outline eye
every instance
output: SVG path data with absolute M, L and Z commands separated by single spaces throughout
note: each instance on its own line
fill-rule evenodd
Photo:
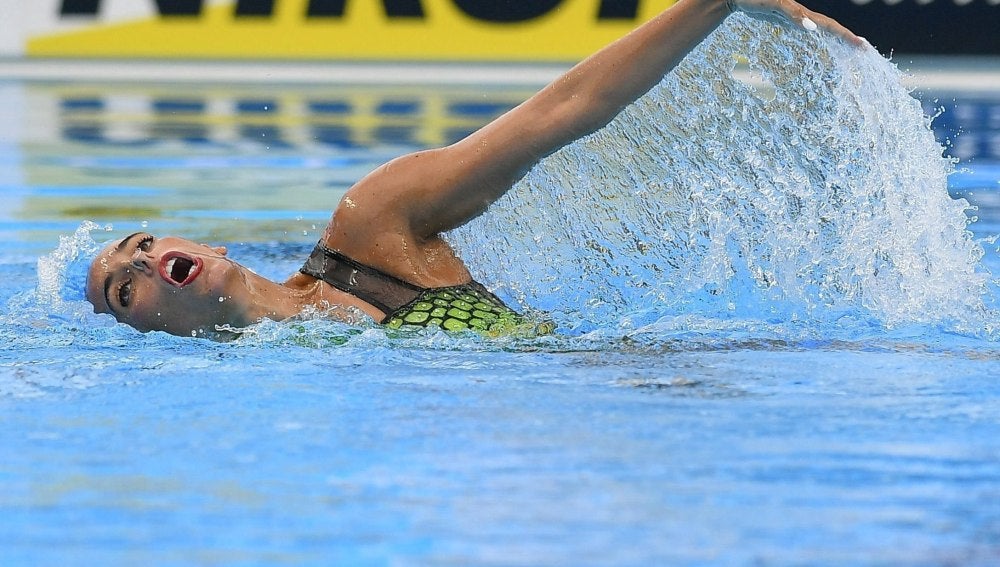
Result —
M 146 235 L 141 238 L 137 244 L 137 249 L 144 252 L 148 251 L 150 248 L 155 238 L 151 235 Z
M 121 306 L 124 307 L 128 307 L 132 297 L 132 279 L 126 279 L 118 286 L 117 293 L 117 297 Z

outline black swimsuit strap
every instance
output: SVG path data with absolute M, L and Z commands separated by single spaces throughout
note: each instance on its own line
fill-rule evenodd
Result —
M 309 258 L 299 271 L 305 274 L 321 280 L 340 290 L 353 295 L 377 308 L 385 314 L 387 318 L 401 308 L 415 300 L 425 289 L 355 261 L 340 253 L 327 247 L 321 242 L 316 245 Z

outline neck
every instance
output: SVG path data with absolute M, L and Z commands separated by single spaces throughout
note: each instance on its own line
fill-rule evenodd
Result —
M 246 269 L 241 269 L 242 285 L 248 293 L 240 294 L 243 298 L 239 318 L 243 319 L 235 326 L 249 326 L 265 318 L 280 321 L 294 317 L 311 307 L 315 308 L 329 316 L 342 321 L 353 323 L 366 316 L 378 321 L 384 315 L 375 308 L 350 295 L 335 289 L 321 281 L 297 272 L 285 283 L 278 283 L 258 275 Z
M 249 303 L 244 306 L 249 325 L 264 318 L 280 321 L 296 316 L 309 306 L 320 306 L 323 301 L 323 290 L 319 286 L 303 287 L 293 287 L 275 282 L 248 271 L 244 275 L 244 282 L 249 292 L 247 298 Z

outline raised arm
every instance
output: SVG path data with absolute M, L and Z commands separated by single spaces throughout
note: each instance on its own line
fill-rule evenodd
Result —
M 347 205 L 372 215 L 384 226 L 403 226 L 414 239 L 426 239 L 465 223 L 483 212 L 541 159 L 571 142 L 603 127 L 628 105 L 652 88 L 735 9 L 769 19 L 780 18 L 810 28 L 812 22 L 858 44 L 859 39 L 831 19 L 811 11 L 790 0 L 680 0 L 675 5 L 572 68 L 531 98 L 464 139 L 448 147 L 419 152 L 398 158 L 373 172 L 351 189 L 345 201 Z

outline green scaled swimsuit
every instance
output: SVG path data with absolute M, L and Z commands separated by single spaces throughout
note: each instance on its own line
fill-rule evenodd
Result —
M 471 282 L 468 284 L 450 287 L 427 289 L 415 300 L 392 313 L 384 323 L 391 328 L 398 328 L 405 325 L 436 326 L 452 331 L 470 329 L 487 334 L 503 334 L 524 324 L 525 320 L 477 282 Z
M 415 285 L 353 260 L 327 247 L 321 242 L 316 246 L 300 272 L 324 281 L 340 290 L 353 295 L 377 308 L 387 315 L 380 323 L 391 328 L 436 326 L 449 331 L 472 330 L 486 335 L 531 334 L 551 332 L 550 324 L 536 325 L 508 307 L 497 297 L 476 281 L 465 284 L 440 288 L 425 288 Z

